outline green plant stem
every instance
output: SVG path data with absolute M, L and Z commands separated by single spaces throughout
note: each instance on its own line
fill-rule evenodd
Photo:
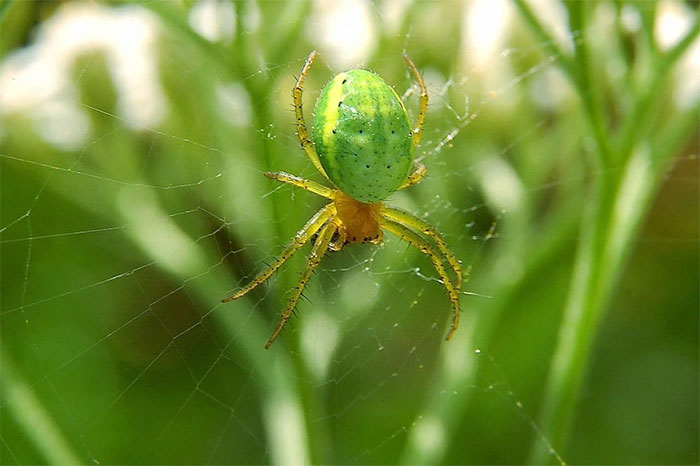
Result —
M 619 175 L 614 171 L 603 173 L 596 181 L 593 197 L 582 220 L 582 232 L 577 252 L 577 257 L 564 314 L 545 389 L 540 423 L 542 431 L 556 450 L 561 450 L 565 444 L 578 393 L 582 383 L 595 336 L 615 284 L 620 276 L 634 237 L 659 185 L 673 150 L 692 130 L 685 121 L 680 127 L 687 132 L 681 134 L 673 127 L 664 139 L 667 145 L 654 147 L 649 143 L 640 143 L 644 136 L 639 126 L 649 108 L 658 97 L 657 92 L 675 61 L 682 55 L 698 32 L 697 21 L 687 36 L 673 49 L 665 55 L 647 95 L 640 100 L 624 125 L 622 141 L 613 159 L 625 163 Z M 552 461 L 551 452 L 540 442 L 534 446 L 530 459 L 533 465 Z M 630 132 L 632 127 L 637 129 L 636 133 Z
M 17 370 L 9 354 L 4 347 L 0 346 L 0 360 L 2 364 L 2 372 L 0 379 L 4 404 L 4 409 L 11 413 L 17 423 L 31 440 L 33 444 L 50 464 L 85 464 L 73 450 L 71 445 L 63 435 L 60 428 L 56 425 L 47 409 L 43 406 L 31 387 Z
M 600 90 L 591 78 L 591 59 L 587 40 L 574 40 L 575 59 L 574 63 L 576 74 L 574 81 L 577 85 L 586 118 L 591 128 L 597 148 L 597 157 L 595 161 L 600 166 L 604 166 L 612 161 L 612 152 L 609 144 L 604 117 L 604 107 L 601 96 Z M 580 1 L 568 1 L 567 5 L 569 16 L 569 26 L 571 31 L 585 31 L 587 17 L 589 13 L 590 2 Z
M 544 26 L 536 17 L 524 0 L 515 0 L 515 3 L 521 14 L 533 31 L 542 42 L 543 47 L 549 51 L 552 55 L 558 57 L 557 63 L 562 69 L 572 84 L 577 90 L 583 106 L 586 120 L 592 131 L 598 150 L 598 158 L 594 161 L 599 165 L 604 165 L 611 160 L 611 150 L 606 135 L 599 92 L 592 85 L 590 77 L 589 62 L 590 61 L 588 47 L 585 41 L 573 40 L 575 53 L 573 58 L 565 54 L 556 44 L 554 39 Z M 585 31 L 585 23 L 587 3 L 578 1 L 569 6 L 570 28 L 575 31 Z
M 658 146 L 642 145 L 633 153 L 620 176 L 600 177 L 597 181 L 595 196 L 583 218 L 581 239 L 564 315 L 546 384 L 540 424 L 542 433 L 554 449 L 561 451 L 565 445 L 578 394 L 582 383 L 598 325 L 602 318 L 613 289 L 620 276 L 638 230 L 668 166 L 671 156 L 686 139 L 693 126 L 695 115 L 684 115 L 677 128 L 672 128 Z M 530 464 L 545 464 L 553 460 L 550 450 L 541 443 L 536 443 L 530 458 Z
M 650 55 L 655 59 L 659 51 L 654 37 L 654 33 L 656 26 L 657 4 L 653 4 L 639 9 L 641 15 L 643 27 L 642 28 L 642 32 L 644 35 L 644 43 Z
M 659 101 L 666 98 L 663 92 L 663 88 L 673 66 L 682 55 L 696 40 L 700 31 L 700 15 L 696 15 L 694 22 L 686 36 L 671 49 L 662 55 L 656 63 L 653 76 L 649 84 L 644 87 L 645 91 L 638 99 L 630 116 L 625 121 L 620 131 L 617 146 L 618 162 L 624 161 L 629 155 L 633 148 L 641 128 L 646 128 L 655 115 L 650 109 Z
M 635 145 L 652 117 L 650 109 L 660 97 L 662 87 L 672 66 L 698 35 L 698 17 L 686 37 L 662 57 L 646 93 L 637 101 L 634 109 L 623 125 L 619 142 L 613 150 L 603 117 L 603 106 L 599 92 L 590 79 L 590 59 L 587 42 L 575 41 L 575 61 L 560 60 L 561 66 L 579 92 L 585 115 L 597 145 L 597 156 L 594 165 L 598 170 L 607 167 L 624 165 L 622 172 L 606 171 L 597 179 L 592 198 L 582 220 L 582 231 L 573 275 L 557 346 L 555 350 L 545 391 L 541 422 L 542 432 L 556 450 L 560 450 L 566 438 L 569 424 L 597 328 L 614 285 L 620 274 L 632 240 L 647 209 L 652 195 L 659 183 L 659 174 L 666 164 L 654 164 L 650 148 Z M 516 0 L 516 4 L 525 20 L 552 53 L 563 56 L 551 37 L 523 0 Z M 586 2 L 567 2 L 571 31 L 584 31 L 588 6 Z M 530 458 L 531 462 L 537 464 L 553 460 L 549 448 L 538 441 Z
M 554 39 L 551 35 L 537 18 L 525 0 L 515 0 L 515 5 L 526 22 L 542 43 L 542 45 L 552 56 L 557 57 L 558 63 L 565 73 L 570 79 L 574 80 L 576 75 L 575 66 L 570 56 L 564 53 L 557 45 Z

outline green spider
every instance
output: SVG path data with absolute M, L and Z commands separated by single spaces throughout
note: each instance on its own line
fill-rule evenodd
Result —
M 266 350 L 273 343 L 290 317 L 312 273 L 328 250 L 338 251 L 347 243 L 381 243 L 384 230 L 393 234 L 429 256 L 447 291 L 453 310 L 452 324 L 445 340 L 450 340 L 457 330 L 460 310 L 459 299 L 462 282 L 461 265 L 436 229 L 426 222 L 406 212 L 384 205 L 382 201 L 394 192 L 415 184 L 426 174 L 426 168 L 413 160 L 414 151 L 421 138 L 428 102 L 428 93 L 424 82 L 414 63 L 404 54 L 405 59 L 420 87 L 420 108 L 415 129 L 411 130 L 405 106 L 393 88 L 377 75 L 367 70 L 355 69 L 338 74 L 325 87 L 318 98 L 314 109 L 312 139 L 308 135 L 302 109 L 303 83 L 316 55 L 313 50 L 306 60 L 293 91 L 297 131 L 301 146 L 315 167 L 336 188 L 332 188 L 283 172 L 267 172 L 265 176 L 306 190 L 332 200 L 309 220 L 271 265 L 257 275 L 251 283 L 221 302 L 228 302 L 241 297 L 268 279 L 279 267 L 316 234 L 318 235 L 299 281 L 275 329 L 265 345 Z M 456 274 L 454 281 L 449 277 L 443 258 Z M 422 233 L 434 241 L 435 245 L 417 233 Z

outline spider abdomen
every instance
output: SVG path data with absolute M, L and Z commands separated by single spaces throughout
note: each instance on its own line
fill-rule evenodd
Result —
M 413 155 L 412 135 L 405 107 L 396 92 L 379 76 L 367 70 L 351 70 L 339 74 L 326 85 L 319 96 L 314 112 L 312 136 L 321 165 L 331 181 L 344 193 L 356 200 L 365 203 L 372 203 L 383 200 L 399 188 L 406 178 L 411 167 Z

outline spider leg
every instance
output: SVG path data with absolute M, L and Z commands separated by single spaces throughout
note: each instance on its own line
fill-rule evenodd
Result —
M 293 89 L 293 96 L 296 120 L 297 134 L 302 147 L 313 164 L 320 173 L 327 178 L 327 176 L 321 164 L 313 144 L 309 137 L 303 114 L 302 104 L 303 86 L 304 81 L 314 60 L 317 52 L 314 50 L 309 54 Z
M 420 88 L 419 112 L 416 127 L 413 131 L 413 146 L 416 147 L 420 141 L 422 134 L 423 125 L 424 123 L 427 110 L 429 96 L 428 95 L 427 88 L 423 79 L 413 61 L 404 53 L 404 58 L 418 83 Z
M 453 313 L 451 326 L 449 331 L 446 336 L 446 340 L 451 340 L 458 327 L 460 314 L 459 293 L 459 289 L 455 287 L 451 281 L 443 264 L 440 253 L 427 241 L 403 225 L 387 219 L 383 217 L 382 222 L 383 228 L 401 239 L 406 241 L 411 245 L 423 253 L 429 256 L 436 270 L 440 276 L 447 291 L 452 307 Z
M 461 264 L 447 245 L 439 232 L 431 225 L 427 222 L 407 212 L 394 208 L 382 206 L 382 215 L 391 220 L 413 229 L 419 231 L 433 239 L 442 254 L 444 255 L 456 276 L 455 285 L 457 292 L 460 292 L 462 284 L 462 271 Z
M 398 188 L 399 190 L 404 189 L 417 183 L 426 175 L 427 171 L 426 167 L 420 162 L 415 162 L 413 171 L 409 174 L 407 178 L 402 185 Z
M 297 233 L 293 239 L 285 248 L 280 255 L 273 263 L 260 273 L 247 285 L 232 295 L 223 299 L 222 303 L 232 301 L 241 297 L 268 279 L 287 260 L 313 236 L 335 213 L 335 207 L 333 203 L 329 203 L 315 214 Z
M 301 273 L 300 279 L 286 307 L 282 313 L 278 324 L 266 343 L 264 348 L 268 349 L 277 337 L 292 314 L 300 297 L 314 270 L 319 264 L 322 258 L 327 251 L 331 240 L 337 228 L 338 227 L 332 219 L 321 231 L 307 260 L 307 264 Z
M 285 172 L 266 172 L 264 176 L 281 182 L 291 184 L 300 188 L 329 199 L 335 199 L 335 190 L 322 185 L 313 181 L 304 179 Z

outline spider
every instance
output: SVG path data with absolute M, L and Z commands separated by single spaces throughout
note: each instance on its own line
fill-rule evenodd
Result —
M 436 228 L 407 212 L 387 206 L 382 201 L 394 192 L 418 183 L 427 173 L 425 166 L 413 160 L 414 151 L 421 138 L 428 102 L 426 85 L 412 60 L 404 53 L 404 58 L 420 87 L 420 106 L 415 129 L 411 129 L 405 106 L 395 90 L 376 74 L 368 70 L 355 69 L 337 74 L 322 90 L 315 105 L 311 139 L 307 131 L 302 108 L 303 83 L 317 54 L 313 50 L 307 58 L 293 90 L 297 134 L 302 147 L 314 166 L 334 187 L 330 187 L 284 172 L 266 172 L 265 176 L 283 183 L 287 183 L 326 198 L 331 201 L 316 213 L 297 233 L 278 258 L 247 285 L 221 302 L 227 302 L 240 298 L 265 281 L 306 243 L 316 236 L 310 255 L 290 299 L 265 347 L 269 348 L 290 318 L 314 270 L 328 251 L 338 251 L 347 243 L 381 243 L 384 230 L 398 237 L 429 256 L 446 289 L 452 308 L 452 323 L 445 340 L 450 340 L 458 328 L 460 308 L 459 299 L 462 282 L 461 265 Z M 454 282 L 448 274 L 445 261 L 455 274 Z

